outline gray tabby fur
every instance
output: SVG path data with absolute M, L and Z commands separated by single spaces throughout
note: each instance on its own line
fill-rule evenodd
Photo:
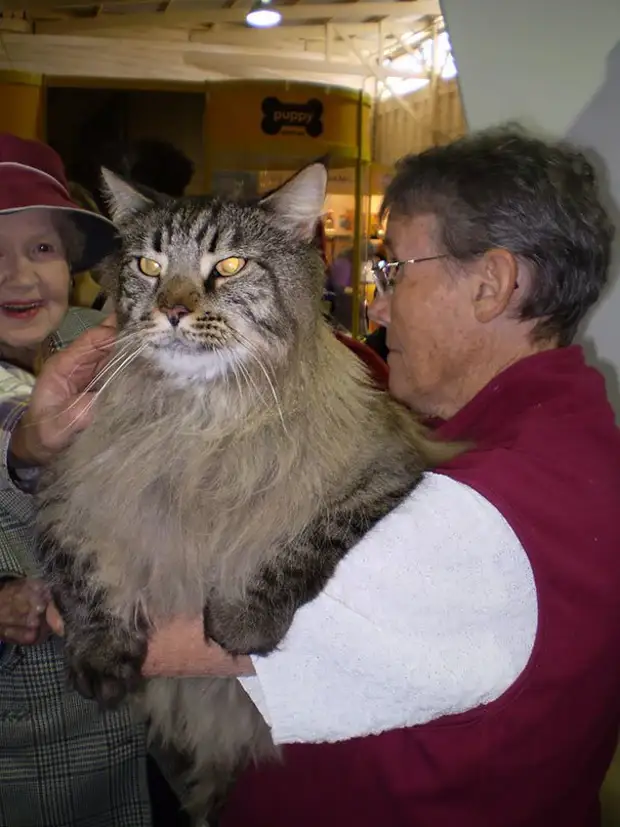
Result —
M 334 337 L 321 316 L 322 264 L 310 241 L 325 198 L 326 169 L 314 163 L 264 201 L 249 205 L 208 199 L 150 200 L 110 173 L 105 174 L 114 216 L 123 238 L 123 250 L 107 265 L 107 278 L 115 294 L 121 333 L 113 367 L 100 379 L 93 424 L 45 474 L 39 496 L 39 531 L 46 570 L 66 625 L 66 648 L 71 678 L 78 691 L 111 707 L 129 694 L 150 719 L 156 736 L 185 756 L 194 793 L 186 804 L 198 821 L 216 809 L 235 773 L 251 760 L 278 756 L 265 722 L 234 678 L 140 678 L 151 630 L 179 615 L 204 615 L 205 634 L 233 653 L 267 654 L 283 639 L 299 606 L 318 595 L 346 552 L 417 485 L 424 470 L 452 456 L 454 449 L 431 442 L 412 414 L 372 386 L 363 363 Z M 249 260 L 239 275 L 219 279 L 214 265 L 232 255 Z M 137 270 L 140 256 L 162 263 L 160 279 L 147 278 Z M 191 312 L 174 328 L 162 310 L 182 304 Z

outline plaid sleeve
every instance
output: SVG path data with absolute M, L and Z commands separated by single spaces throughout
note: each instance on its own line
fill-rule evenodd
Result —
M 69 344 L 76 338 L 90 328 L 100 324 L 105 318 L 105 314 L 89 308 L 71 308 L 66 315 L 60 327 L 51 337 L 52 347 L 55 350 L 65 347 Z
M 31 506 L 30 499 L 15 483 L 8 470 L 8 453 L 11 433 L 27 407 L 29 394 L 15 397 L 0 397 L 0 488 L 1 496 L 0 501 L 2 529 L 0 533 L 0 577 L 26 576 L 31 568 L 27 563 L 27 556 L 21 553 L 23 545 L 19 540 L 23 521 L 31 517 Z
M 36 558 L 33 547 L 34 537 L 33 527 L 34 513 L 32 498 L 16 489 L 15 491 L 5 490 L 1 492 L 0 501 L 0 578 L 36 576 L 38 572 L 36 566 Z
M 28 494 L 32 487 L 38 473 L 36 469 L 20 469 L 15 471 L 15 479 L 9 471 L 8 456 L 11 436 L 18 422 L 26 410 L 34 379 L 23 372 L 8 365 L 2 365 L 0 369 L 0 490 L 2 494 L 1 503 L 8 508 L 2 516 L 3 526 L 12 515 L 16 521 L 16 525 L 26 523 L 31 519 L 32 501 Z M 55 348 L 64 347 L 89 328 L 97 324 L 104 318 L 102 314 L 92 310 L 71 309 L 67 314 L 60 328 L 53 336 Z M 18 576 L 28 573 L 30 568 L 22 559 L 23 555 L 17 554 L 20 544 L 11 541 L 9 525 L 0 537 L 0 577 L 13 575 Z
M 0 399 L 0 490 L 8 489 L 14 491 L 20 491 L 9 472 L 8 459 L 9 447 L 12 433 L 28 406 L 28 396 L 19 396 Z

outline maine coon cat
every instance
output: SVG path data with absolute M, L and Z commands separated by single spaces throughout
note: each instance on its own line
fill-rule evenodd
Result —
M 425 469 L 445 459 L 453 450 L 432 442 L 410 412 L 373 387 L 360 360 L 336 339 L 320 314 L 324 271 L 312 241 L 325 197 L 327 170 L 319 163 L 308 166 L 270 196 L 251 205 L 201 197 L 172 201 L 148 197 L 108 172 L 104 174 L 114 217 L 122 237 L 122 250 L 108 263 L 107 274 L 113 283 L 120 330 L 115 356 L 100 378 L 93 425 L 45 473 L 40 486 L 38 522 L 44 565 L 65 623 L 67 656 L 73 686 L 106 707 L 131 695 L 159 737 L 189 758 L 192 793 L 187 805 L 198 821 L 212 810 L 235 774 L 249 760 L 277 756 L 266 723 L 235 679 L 140 679 L 150 631 L 178 615 L 203 616 L 205 635 L 232 653 L 268 654 L 283 639 L 298 608 L 320 592 L 347 551 L 417 485 Z

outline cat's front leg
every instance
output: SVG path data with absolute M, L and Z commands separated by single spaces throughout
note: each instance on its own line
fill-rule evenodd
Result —
M 66 649 L 70 679 L 73 686 L 84 697 L 96 700 L 103 709 L 115 709 L 126 696 L 139 690 L 143 680 L 141 670 L 146 657 L 148 642 L 146 634 L 137 629 L 130 630 L 109 613 L 98 612 L 91 616 L 88 626 L 72 632 L 70 625 L 66 642 Z
M 74 688 L 86 698 L 94 699 L 104 708 L 114 708 L 129 694 L 137 690 L 142 682 L 141 669 L 146 657 L 148 641 L 146 623 L 137 610 L 131 627 L 124 623 L 106 608 L 106 593 L 96 582 L 92 565 L 49 539 L 41 544 L 45 574 L 51 586 L 53 599 L 64 622 L 65 649 L 70 681 Z
M 267 654 L 276 648 L 288 631 L 297 610 L 303 605 L 313 599 L 323 590 L 342 558 L 366 533 L 403 500 L 416 483 L 413 477 L 387 491 L 384 486 L 377 493 L 370 484 L 354 488 L 350 494 L 318 516 L 305 532 L 285 546 L 262 567 L 247 588 L 243 600 L 227 601 L 213 597 L 205 607 L 203 614 L 205 637 L 214 641 L 232 655 Z
M 205 637 L 214 641 L 232 655 L 267 654 L 275 649 L 285 636 L 299 607 L 316 597 L 331 577 L 338 562 L 358 537 L 350 537 L 350 532 L 337 532 L 339 519 L 332 517 L 331 521 L 317 520 L 316 526 L 285 547 L 259 570 L 253 581 L 246 588 L 243 600 L 227 601 L 213 595 L 205 607 L 203 613 Z

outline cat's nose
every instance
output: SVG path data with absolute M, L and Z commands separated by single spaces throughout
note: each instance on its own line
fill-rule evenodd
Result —
M 182 318 L 190 314 L 191 310 L 184 305 L 176 305 L 172 307 L 163 307 L 162 311 L 167 317 L 172 327 L 178 326 Z

